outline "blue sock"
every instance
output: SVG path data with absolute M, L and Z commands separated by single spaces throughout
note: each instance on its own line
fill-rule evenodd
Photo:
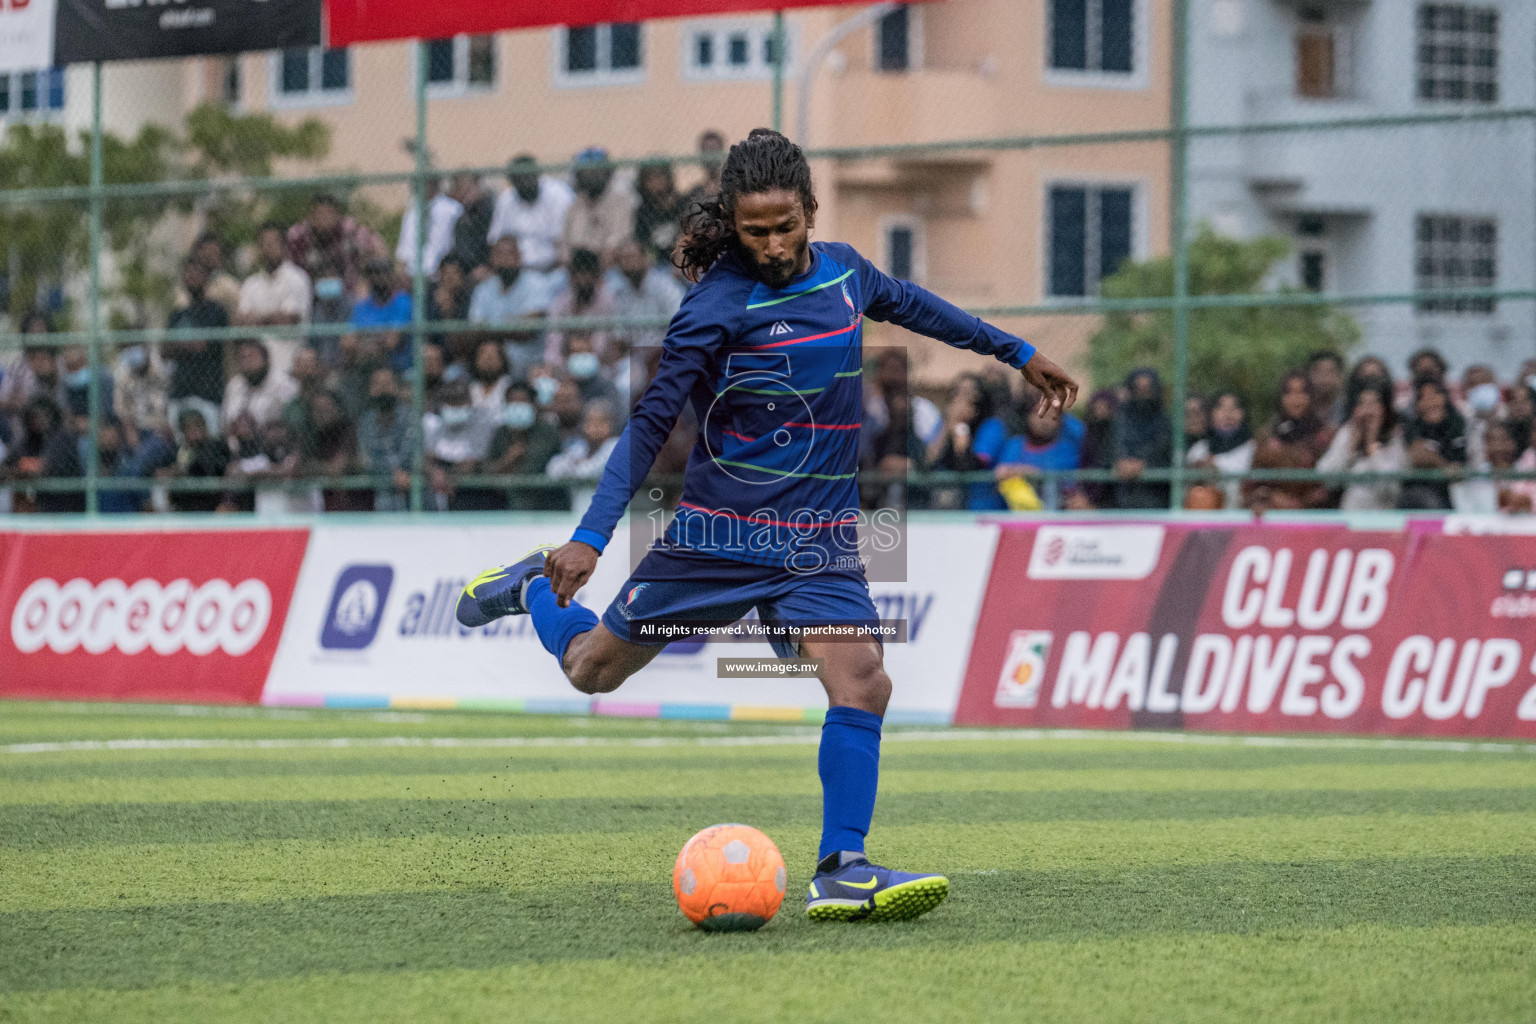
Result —
M 838 851 L 862 852 L 872 819 L 876 798 L 882 718 L 870 712 L 845 706 L 830 707 L 825 717 L 818 757 L 818 769 L 823 788 L 823 829 L 818 860 Z
M 575 637 L 595 628 L 599 620 L 598 616 L 588 608 L 574 602 L 564 609 L 560 607 L 547 577 L 540 576 L 528 583 L 526 594 L 527 605 L 537 633 L 544 647 L 562 663 L 566 650 Z

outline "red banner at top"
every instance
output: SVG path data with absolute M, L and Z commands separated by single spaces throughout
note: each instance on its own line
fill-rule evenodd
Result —
M 330 46 L 339 47 L 362 42 L 402 39 L 444 39 L 460 34 L 482 34 L 504 30 L 547 26 L 558 24 L 578 26 L 610 22 L 633 22 L 662 18 L 731 14 L 798 7 L 846 5 L 848 0 L 645 0 L 568 0 L 554 5 L 546 0 L 483 0 L 477 3 L 429 3 L 418 0 L 328 0 Z

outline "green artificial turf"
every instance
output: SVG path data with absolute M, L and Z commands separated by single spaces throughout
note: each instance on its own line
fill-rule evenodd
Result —
M 350 712 L 0 704 L 0 1021 L 937 1021 L 1536 1021 L 1536 748 L 1529 745 L 1291 741 L 889 730 L 871 853 L 897 867 L 951 873 L 951 900 L 917 923 L 813 927 L 801 909 L 820 827 L 814 728 L 452 713 Z M 747 821 L 772 835 L 790 864 L 790 891 L 779 917 L 757 934 L 695 932 L 674 908 L 669 877 L 676 850 L 696 829 L 723 820 Z

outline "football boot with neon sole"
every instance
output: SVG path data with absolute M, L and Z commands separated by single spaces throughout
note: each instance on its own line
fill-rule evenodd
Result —
M 862 921 L 877 922 L 910 920 L 928 912 L 944 901 L 949 891 L 949 880 L 941 875 L 902 872 L 876 865 L 861 857 L 834 852 L 819 863 L 808 893 L 806 913 L 813 922 Z
M 544 545 L 534 549 L 517 562 L 492 568 L 478 574 L 464 589 L 459 598 L 456 609 L 457 620 L 466 627 L 480 627 L 500 617 L 527 613 L 528 609 L 525 599 L 528 583 L 543 574 L 547 555 L 558 545 Z

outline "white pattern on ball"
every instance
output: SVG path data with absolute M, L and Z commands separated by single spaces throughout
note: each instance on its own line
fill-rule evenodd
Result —
M 680 889 L 686 895 L 691 895 L 695 891 L 696 885 L 696 879 L 693 870 L 687 867 L 682 874 L 680 880 Z
M 737 864 L 746 863 L 750 855 L 750 849 L 747 844 L 739 840 L 733 840 L 722 847 L 722 853 L 727 863 Z
M 782 865 L 777 868 L 774 879 L 775 888 L 781 896 L 785 891 L 787 881 L 786 868 Z

